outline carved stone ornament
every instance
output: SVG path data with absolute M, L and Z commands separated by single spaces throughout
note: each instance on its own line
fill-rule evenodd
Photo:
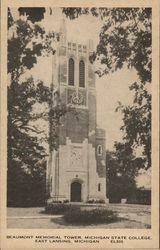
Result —
M 80 168 L 82 165 L 82 149 L 81 148 L 77 148 L 73 147 L 71 151 L 71 165 L 72 167 L 76 167 Z
M 83 102 L 83 95 L 81 93 L 75 92 L 72 94 L 72 103 L 77 105 L 81 105 Z

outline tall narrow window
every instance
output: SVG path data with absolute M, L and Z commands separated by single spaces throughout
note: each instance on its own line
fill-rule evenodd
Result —
M 52 175 L 50 178 L 50 192 L 52 192 Z
M 98 155 L 102 155 L 102 146 L 100 145 L 98 145 L 97 149 L 97 153 Z
M 71 57 L 69 60 L 68 75 L 68 84 L 72 86 L 74 86 L 74 61 Z
M 79 63 L 79 87 L 85 87 L 85 65 L 83 60 L 82 59 Z
M 98 187 L 98 192 L 102 191 L 101 190 L 101 184 L 99 182 Z

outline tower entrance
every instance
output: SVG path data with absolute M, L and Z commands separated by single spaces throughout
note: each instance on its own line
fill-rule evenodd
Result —
M 81 183 L 80 183 L 76 181 L 77 182 L 73 182 L 71 185 L 71 202 L 81 202 L 81 192 L 82 186 L 81 188 Z

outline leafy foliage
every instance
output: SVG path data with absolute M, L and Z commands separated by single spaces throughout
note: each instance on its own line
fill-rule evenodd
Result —
M 45 213 L 50 214 L 63 214 L 67 212 L 71 207 L 72 206 L 71 204 L 61 203 L 50 203 L 52 204 L 48 204 L 45 208 Z
M 151 194 L 150 190 L 146 190 L 138 188 L 136 184 L 136 178 L 134 177 L 138 176 L 138 170 L 143 167 L 144 162 L 139 156 L 139 158 L 134 155 L 131 148 L 128 148 L 129 145 L 125 145 L 125 147 L 123 143 L 117 143 L 115 144 L 116 150 L 112 152 L 108 151 L 106 153 L 106 163 L 107 169 L 106 167 L 107 185 L 107 196 L 109 199 L 110 203 L 114 203 L 121 202 L 121 199 L 125 198 L 129 204 L 150 204 L 151 200 Z
M 109 223 L 113 222 L 117 220 L 117 216 L 116 213 L 110 210 L 108 210 L 104 207 L 98 208 L 93 207 L 92 209 L 90 206 L 89 210 L 87 210 L 87 206 L 85 207 L 86 206 L 81 207 L 80 205 L 76 204 L 56 203 L 50 203 L 52 204 L 48 204 L 45 208 L 45 213 L 50 214 L 59 214 L 64 215 L 64 219 L 67 223 L 76 224 L 83 224 L 102 223 Z
M 33 24 L 30 22 L 19 19 L 13 23 L 12 28 L 9 29 L 8 34 L 9 39 L 8 40 L 8 71 L 11 75 L 11 79 L 14 80 L 18 81 L 19 78 L 21 74 L 22 74 L 27 70 L 32 68 L 37 62 L 37 58 L 38 56 L 47 55 L 50 53 L 55 53 L 55 51 L 52 47 L 52 43 L 56 41 L 57 41 L 57 36 L 54 32 L 46 34 L 44 29 L 40 26 L 37 24 Z
M 36 86 L 32 77 L 26 81 L 20 84 L 16 83 L 12 83 L 8 88 L 8 160 L 8 199 L 8 204 L 20 206 L 32 205 L 42 205 L 45 198 L 45 185 L 46 162 L 45 158 L 47 155 L 46 150 L 39 139 L 48 142 L 52 148 L 58 148 L 58 137 L 56 129 L 58 128 L 60 117 L 65 113 L 65 109 L 59 105 L 49 111 L 42 112 L 37 114 L 33 112 L 33 106 L 38 103 L 43 104 L 45 101 L 49 105 L 51 102 L 52 95 L 49 88 L 44 86 L 40 81 Z M 32 122 L 39 120 L 46 119 L 48 124 L 49 120 L 52 125 L 52 130 L 49 130 L 53 137 L 46 137 L 44 131 L 40 131 Z M 34 193 L 30 191 L 34 189 Z
M 12 26 L 14 21 L 11 13 L 10 8 L 8 8 L 8 29 Z
M 55 52 L 51 45 L 54 42 L 55 34 L 53 33 L 46 34 L 44 29 L 37 24 L 33 24 L 27 20 L 25 21 L 20 19 L 16 21 L 13 20 L 10 10 L 8 10 L 8 25 L 8 72 L 11 80 L 8 87 L 8 142 L 8 167 L 7 178 L 8 205 L 15 205 L 20 206 L 42 204 L 45 198 L 45 184 L 46 162 L 45 158 L 47 154 L 45 149 L 40 140 L 40 136 L 45 131 L 41 131 L 33 123 L 39 119 L 44 119 L 58 122 L 62 114 L 60 104 L 58 108 L 52 108 L 51 105 L 53 98 L 51 89 L 47 87 L 40 80 L 36 85 L 32 77 L 27 79 L 26 81 L 20 82 L 20 76 L 26 71 L 32 68 L 37 61 L 38 56 L 47 55 Z M 34 113 L 33 108 L 38 103 L 43 105 L 45 103 L 52 109 L 49 113 L 49 108 L 44 112 Z M 56 134 L 52 134 L 52 141 L 54 141 Z M 48 138 L 41 138 L 42 139 L 48 142 Z
M 92 63 L 95 59 L 100 61 L 101 65 L 105 64 L 105 68 L 97 71 L 100 76 L 123 67 L 124 63 L 127 63 L 128 67 L 134 67 L 137 71 L 140 78 L 141 82 L 151 82 L 151 16 L 151 8 L 88 8 L 63 8 L 63 14 L 64 12 L 69 19 L 74 19 L 84 14 L 91 14 L 96 17 L 100 17 L 103 21 L 103 25 L 100 32 L 99 37 L 99 43 L 96 50 L 91 58 Z
M 107 198 L 108 196 L 110 202 L 112 203 L 121 202 L 122 197 L 123 198 L 127 198 L 125 199 L 130 200 L 134 198 L 136 188 L 135 175 L 137 174 L 139 165 L 137 164 L 137 160 L 134 156 L 131 149 L 126 147 L 126 149 L 123 144 L 118 143 L 117 142 L 116 147 L 117 148 L 115 152 L 111 152 L 107 151 L 106 154 L 106 164 L 107 188 L 106 187 L 107 193 Z M 139 159 L 139 164 L 141 164 L 141 159 Z
M 117 220 L 117 216 L 116 213 L 110 210 L 107 210 L 103 208 L 99 208 L 87 210 L 84 207 L 83 211 L 82 208 L 73 206 L 75 207 L 71 207 L 64 215 L 64 219 L 67 223 L 76 224 L 90 224 L 97 223 L 95 224 L 105 223 L 109 223 L 114 222 Z
M 45 8 L 41 7 L 32 7 L 28 8 L 22 7 L 18 9 L 20 15 L 26 15 L 28 19 L 29 20 L 34 23 L 37 22 L 41 21 L 44 18 Z
M 31 121 L 36 119 L 31 109 L 36 102 L 42 102 L 38 94 L 40 85 L 35 86 L 32 78 L 21 84 L 15 83 L 12 82 L 8 89 L 8 138 L 7 142 L 8 146 L 8 153 L 7 151 L 8 161 L 7 183 L 8 185 L 7 189 L 8 195 L 8 205 L 17 205 L 17 206 L 30 204 L 34 205 L 37 200 L 37 204 L 41 205 L 45 197 L 45 190 L 44 192 L 46 164 L 45 160 L 46 152 L 43 146 L 40 145 L 37 135 L 41 133 L 36 127 L 30 124 Z M 45 93 L 49 94 L 48 88 L 44 87 Z M 34 186 L 34 192 L 32 192 L 33 188 Z M 42 197 L 40 198 L 40 193 Z
M 119 109 L 122 112 L 123 116 L 123 120 L 124 124 L 121 128 L 121 130 L 125 132 L 124 133 L 123 139 L 131 145 L 136 148 L 138 148 L 138 146 L 143 147 L 142 159 L 145 160 L 146 164 L 143 164 L 143 168 L 148 169 L 151 165 L 151 96 L 142 86 L 142 90 L 136 83 L 131 86 L 131 89 L 137 88 L 138 89 L 135 96 L 134 104 L 131 106 L 126 106 L 120 105 L 117 110 Z
M 90 199 L 86 202 L 92 204 L 94 203 L 95 204 L 104 204 L 105 202 L 105 200 L 101 199 Z

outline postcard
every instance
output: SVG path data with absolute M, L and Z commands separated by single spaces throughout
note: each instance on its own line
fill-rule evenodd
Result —
M 1 157 L 1 249 L 8 249 L 114 249 L 158 249 L 159 245 L 159 5 L 158 1 L 95 0 L 75 1 L 71 0 L 61 1 L 33 1 L 7 0 L 2 2 L 1 15 Z

